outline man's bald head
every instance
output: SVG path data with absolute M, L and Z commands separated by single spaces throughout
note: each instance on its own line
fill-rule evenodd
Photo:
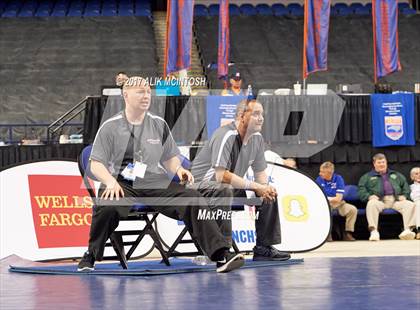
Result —
M 151 94 L 151 90 L 149 84 L 147 80 L 141 77 L 137 76 L 133 76 L 128 79 L 125 83 L 123 87 L 123 96 L 126 103 L 126 107 L 133 110 L 139 110 L 146 111 L 150 108 Z

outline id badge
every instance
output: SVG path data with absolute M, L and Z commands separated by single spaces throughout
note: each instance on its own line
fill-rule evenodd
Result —
M 134 181 L 136 177 L 134 174 L 134 170 L 135 166 L 131 163 L 129 163 L 124 169 L 121 173 L 121 176 L 125 179 L 130 181 Z
M 134 165 L 133 173 L 135 177 L 144 178 L 147 167 L 148 166 L 144 163 L 137 161 L 136 161 Z

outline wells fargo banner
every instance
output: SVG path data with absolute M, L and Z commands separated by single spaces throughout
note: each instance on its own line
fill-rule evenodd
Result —
M 57 160 L 48 160 L 19 165 L 0 171 L 0 259 L 12 255 L 16 255 L 26 259 L 35 260 L 49 260 L 82 256 L 87 247 L 92 216 L 92 201 L 86 189 L 79 171 L 77 162 Z M 150 237 L 146 237 L 133 254 L 139 256 L 149 251 L 153 245 L 153 241 Z M 138 228 L 139 223 L 135 221 L 120 222 L 118 229 L 133 230 Z M 107 255 L 116 255 L 110 246 L 105 251 Z
M 87 235 L 88 237 L 92 216 L 92 200 L 85 189 L 81 188 L 82 180 L 81 176 L 49 175 L 28 175 L 30 197 L 34 224 L 37 240 L 39 248 L 64 247 L 87 246 Z M 70 238 L 63 238 L 63 236 L 73 236 Z

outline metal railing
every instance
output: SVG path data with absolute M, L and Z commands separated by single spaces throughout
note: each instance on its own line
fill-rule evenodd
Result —
M 86 110 L 86 103 L 89 96 L 87 96 L 68 111 L 65 113 L 55 121 L 48 126 L 47 131 L 47 141 L 50 142 L 54 139 L 54 137 L 60 129 L 61 130 L 64 126 L 68 126 L 68 123 L 81 113 Z

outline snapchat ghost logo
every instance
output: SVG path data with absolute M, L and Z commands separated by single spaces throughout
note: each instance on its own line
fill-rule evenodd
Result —
M 294 222 L 306 221 L 309 217 L 307 201 L 305 197 L 300 195 L 291 195 L 283 197 L 282 202 L 282 206 L 284 215 L 286 220 Z

